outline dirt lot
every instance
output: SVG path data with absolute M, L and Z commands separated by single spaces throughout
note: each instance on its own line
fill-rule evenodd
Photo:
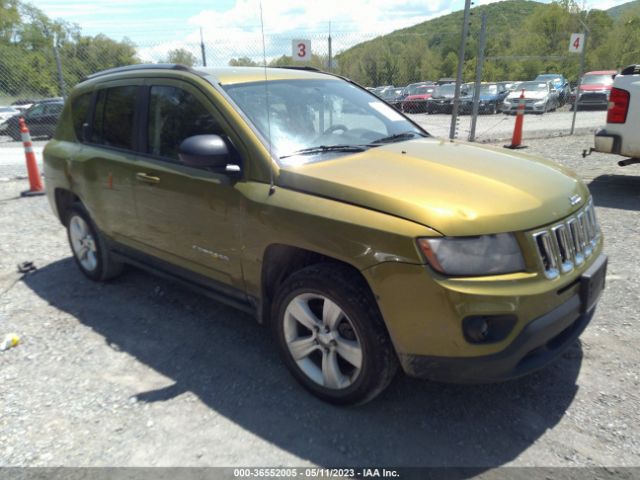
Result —
M 17 332 L 24 343 L 0 354 L 0 466 L 248 466 L 252 465 L 397 466 L 640 466 L 640 334 L 640 166 L 617 167 L 615 158 L 595 154 L 583 160 L 578 154 L 591 143 L 591 136 L 528 141 L 528 152 L 540 154 L 575 169 L 591 186 L 610 257 L 606 291 L 593 321 L 581 338 L 556 364 L 524 379 L 488 386 L 451 386 L 398 377 L 381 398 L 359 408 L 335 408 L 312 398 L 292 380 L 281 363 L 265 329 L 238 312 L 133 268 L 115 282 L 100 286 L 85 279 L 71 261 L 63 227 L 54 219 L 44 198 L 19 198 L 18 193 L 26 188 L 25 180 L 0 182 L 0 333 Z M 22 276 L 16 272 L 16 264 L 33 260 L 38 271 Z

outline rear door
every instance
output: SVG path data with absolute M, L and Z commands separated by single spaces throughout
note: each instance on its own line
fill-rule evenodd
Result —
M 138 105 L 143 81 L 128 80 L 100 84 L 93 92 L 77 98 L 72 106 L 72 110 L 88 108 L 88 121 L 81 125 L 82 117 L 73 116 L 77 119 L 76 134 L 82 145 L 72 163 L 71 175 L 83 180 L 75 185 L 79 194 L 100 229 L 113 239 L 125 244 L 132 245 L 131 238 L 137 227 L 135 207 L 133 195 L 133 179 L 137 161 L 138 139 L 136 133 L 139 111 Z

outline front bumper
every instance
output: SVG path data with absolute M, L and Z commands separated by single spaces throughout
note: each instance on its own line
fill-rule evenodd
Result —
M 399 354 L 400 361 L 406 373 L 411 376 L 453 383 L 487 383 L 512 379 L 526 375 L 545 366 L 557 358 L 573 344 L 589 323 L 595 311 L 595 306 L 604 286 L 608 258 L 602 254 L 580 278 L 580 291 L 572 296 L 565 302 L 528 323 L 511 343 L 502 351 L 488 355 L 476 357 L 451 357 L 408 355 Z
M 525 112 L 532 112 L 536 113 L 540 112 L 541 113 L 545 111 L 545 104 L 537 105 L 534 103 L 525 103 Z M 508 105 L 504 104 L 502 106 L 502 111 L 505 113 L 516 113 L 518 108 L 518 103 L 512 103 Z

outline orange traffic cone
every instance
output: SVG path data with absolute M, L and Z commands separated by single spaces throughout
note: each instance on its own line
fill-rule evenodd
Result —
M 29 131 L 23 117 L 20 117 L 19 122 L 20 130 L 25 151 L 26 163 L 29 181 L 30 185 L 30 189 L 21 193 L 21 196 L 29 196 L 44 195 L 44 189 L 38 168 L 36 159 Z
M 519 98 L 514 129 L 512 137 L 512 141 L 510 145 L 505 145 L 505 148 L 515 149 L 522 148 L 527 148 L 521 145 L 522 139 L 522 134 L 523 122 L 525 110 L 525 102 L 524 89 L 523 89 Z

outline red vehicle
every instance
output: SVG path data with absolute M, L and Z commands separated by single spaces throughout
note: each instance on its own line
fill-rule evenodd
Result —
M 428 83 L 420 82 L 422 83 L 410 84 L 405 89 L 405 96 L 402 102 L 402 111 L 409 113 L 413 113 L 426 112 L 427 101 L 432 95 L 435 89 L 435 85 Z
M 579 89 L 578 96 L 578 108 L 585 107 L 601 107 L 606 109 L 608 107 L 609 97 L 613 83 L 613 78 L 618 72 L 614 70 L 607 70 L 603 71 L 594 71 L 585 73 L 582 78 Z M 574 95 L 572 100 L 576 100 Z

